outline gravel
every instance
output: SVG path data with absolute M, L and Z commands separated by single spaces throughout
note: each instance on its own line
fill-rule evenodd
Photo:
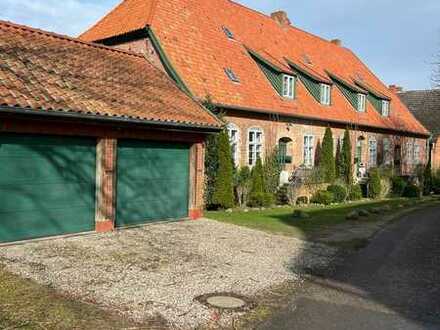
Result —
M 159 315 L 167 320 L 171 328 L 188 329 L 206 325 L 218 320 L 218 311 L 210 309 L 194 299 L 199 296 L 215 292 L 230 292 L 246 296 L 253 297 L 274 285 L 278 285 L 286 281 L 301 282 L 301 271 L 315 267 L 324 267 L 336 253 L 335 249 L 302 241 L 294 238 L 272 235 L 262 232 L 209 220 L 159 224 L 105 234 L 56 239 L 0 248 L 0 260 L 10 272 L 52 287 L 63 293 L 80 300 L 95 303 L 106 309 L 117 312 L 136 321 L 143 322 Z M 223 315 L 222 324 L 226 324 L 238 315 L 231 312 Z

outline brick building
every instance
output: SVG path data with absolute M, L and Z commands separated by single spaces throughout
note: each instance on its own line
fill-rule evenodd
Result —
M 203 207 L 204 164 L 204 141 L 207 135 L 219 131 L 223 124 L 199 104 L 178 89 L 172 80 L 139 54 L 131 53 L 5 22 L 0 22 L 0 243 L 57 235 L 93 231 L 108 231 L 116 227 L 130 226 L 165 219 L 196 218 L 201 216 Z
M 430 146 L 431 148 L 431 164 L 433 169 L 436 170 L 440 169 L 440 94 L 440 90 L 435 90 L 400 91 L 398 95 L 414 115 L 432 134 Z
M 200 100 L 210 99 L 225 116 L 234 150 L 233 155 L 237 166 L 253 165 L 258 157 L 262 157 L 276 146 L 281 150 L 284 161 L 284 177 L 288 177 L 299 166 L 313 166 L 314 153 L 328 126 L 332 128 L 336 144 L 346 127 L 351 128 L 354 160 L 359 171 L 384 164 L 394 165 L 398 174 L 411 175 L 416 165 L 426 163 L 426 149 L 429 133 L 413 116 L 392 90 L 386 87 L 353 52 L 344 47 L 339 39 L 329 41 L 301 30 L 293 25 L 283 11 L 268 16 L 229 0 L 126 0 L 79 37 L 83 40 L 91 41 L 113 47 L 141 53 L 163 70 L 187 93 Z

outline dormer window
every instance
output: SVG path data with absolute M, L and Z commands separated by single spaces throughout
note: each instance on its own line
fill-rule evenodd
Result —
M 239 83 L 240 81 L 238 77 L 231 68 L 225 68 L 225 72 L 227 76 L 230 80 L 234 82 Z
M 389 117 L 390 111 L 390 102 L 387 100 L 382 100 L 382 116 L 387 117 Z
M 295 78 L 292 76 L 288 75 L 284 74 L 286 75 L 283 75 L 283 87 L 282 96 L 286 98 L 292 99 L 294 98 Z
M 366 95 L 364 94 L 359 93 L 358 95 L 357 93 L 357 111 L 360 112 L 365 112 L 366 110 Z
M 222 28 L 224 32 L 228 39 L 233 40 L 235 40 L 234 34 L 232 32 L 228 27 L 224 26 Z
M 320 84 L 320 103 L 323 105 L 330 105 L 331 99 L 331 86 L 327 84 L 322 84 L 324 83 Z

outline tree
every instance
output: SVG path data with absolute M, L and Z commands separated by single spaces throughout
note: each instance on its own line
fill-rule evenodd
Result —
M 251 173 L 250 168 L 246 166 L 239 169 L 236 174 L 236 190 L 238 202 L 239 206 L 242 207 L 246 205 L 247 203 L 251 182 Z
M 206 141 L 205 164 L 205 204 L 208 209 L 213 208 L 214 204 L 213 198 L 214 188 L 215 181 L 218 170 L 218 163 L 219 165 L 218 156 L 218 135 L 209 135 Z
M 340 168 L 341 173 L 341 177 L 345 182 L 346 184 L 351 185 L 353 181 L 352 156 L 352 149 L 349 129 L 347 128 L 344 134 L 343 144 L 342 148 L 341 157 L 342 162 Z
M 342 159 L 341 144 L 339 138 L 338 140 L 336 149 L 335 164 L 335 174 L 336 178 L 340 179 L 341 178 L 342 168 Z
M 317 141 L 317 143 L 314 158 L 314 166 L 315 168 L 319 168 L 321 161 L 322 148 L 320 140 Z
M 278 158 L 278 148 L 275 148 L 266 158 L 265 162 L 263 166 L 264 180 L 265 187 L 264 192 L 269 193 L 275 195 L 279 186 L 280 180 L 281 167 Z
M 264 193 L 265 191 L 264 186 L 265 188 L 264 177 L 263 166 L 260 158 L 258 158 L 256 164 L 252 170 L 251 175 L 251 181 L 252 179 L 251 186 L 251 195 L 260 194 Z
M 217 174 L 215 178 L 214 188 L 213 195 L 213 203 L 218 206 L 225 209 L 230 208 L 234 206 L 233 181 L 233 170 L 231 148 L 228 133 L 224 130 L 218 135 L 218 167 Z
M 335 165 L 334 146 L 333 137 L 331 129 L 327 126 L 325 133 L 322 145 L 320 164 L 320 169 L 322 177 L 325 182 L 330 183 L 334 182 L 335 178 Z

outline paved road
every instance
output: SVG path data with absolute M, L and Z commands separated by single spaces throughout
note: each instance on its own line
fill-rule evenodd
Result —
M 417 211 L 406 216 L 400 221 L 388 227 L 374 238 L 369 246 L 346 260 L 332 275 L 321 278 L 314 278 L 306 284 L 303 290 L 293 298 L 288 307 L 260 326 L 259 329 L 304 329 L 311 330 L 356 329 L 393 330 L 440 329 L 440 206 Z

